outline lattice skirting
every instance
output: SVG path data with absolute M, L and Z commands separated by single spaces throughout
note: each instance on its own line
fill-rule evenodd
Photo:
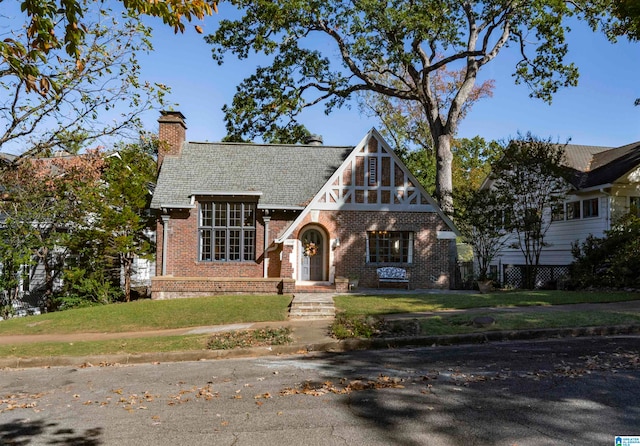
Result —
M 568 277 L 569 273 L 569 265 L 541 265 L 537 267 L 535 283 L 535 288 L 540 289 L 556 289 L 558 286 L 558 281 Z M 523 288 L 526 265 L 504 265 L 503 270 L 503 277 L 504 285 L 512 286 L 516 288 Z

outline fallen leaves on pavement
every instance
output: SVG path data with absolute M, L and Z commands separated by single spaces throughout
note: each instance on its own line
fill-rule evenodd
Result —
M 290 387 L 283 389 L 280 393 L 281 396 L 286 396 L 300 394 L 315 396 L 322 396 L 330 393 L 335 394 L 348 394 L 355 391 L 374 390 L 388 388 L 405 388 L 401 383 L 405 380 L 400 378 L 396 378 L 380 375 L 376 380 L 355 380 L 349 381 L 343 380 L 338 385 L 334 385 L 330 380 L 320 384 L 314 384 L 310 382 L 306 382 L 299 387 Z

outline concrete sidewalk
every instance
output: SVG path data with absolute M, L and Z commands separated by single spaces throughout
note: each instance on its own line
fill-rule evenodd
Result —
M 0 336 L 0 344 L 17 346 L 18 355 L 20 344 L 39 342 L 71 342 L 165 336 L 175 336 L 224 332 L 238 330 L 291 327 L 293 341 L 291 345 L 227 350 L 208 350 L 161 353 L 129 354 L 77 357 L 0 358 L 0 368 L 8 368 L 98 364 L 124 364 L 158 362 L 185 361 L 287 354 L 305 354 L 313 352 L 337 352 L 358 349 L 416 346 L 448 345 L 456 343 L 475 343 L 546 337 L 607 335 L 640 333 L 640 326 L 598 327 L 509 331 L 494 331 L 452 336 L 419 336 L 388 338 L 337 340 L 329 336 L 329 328 L 333 319 L 295 320 L 237 324 L 165 330 L 117 333 L 84 333 L 63 335 L 57 334 Z M 521 307 L 489 308 L 477 308 L 465 310 L 448 310 L 447 314 L 500 312 L 507 313 L 561 312 L 568 311 L 615 311 L 640 313 L 640 300 L 611 303 Z M 416 313 L 388 315 L 385 320 L 405 320 L 431 317 L 444 312 L 421 312 Z

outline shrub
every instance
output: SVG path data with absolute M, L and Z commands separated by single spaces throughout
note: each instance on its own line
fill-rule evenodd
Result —
M 277 345 L 285 345 L 292 342 L 290 328 L 276 328 L 278 329 L 264 328 L 266 329 L 254 330 L 235 331 L 216 334 L 210 337 L 207 343 L 207 348 L 213 350 L 226 350 L 236 348 L 244 348 Z
M 572 248 L 572 253 L 575 259 L 570 268 L 571 285 L 576 288 L 596 287 L 625 288 L 640 288 L 640 218 L 629 213 L 616 222 L 610 230 L 606 231 L 605 237 L 601 238 L 590 236 L 581 244 L 575 243 Z
M 380 324 L 381 324 L 379 320 L 370 316 L 348 316 L 343 313 L 337 315 L 330 328 L 333 335 L 336 339 L 359 338 L 370 338 L 375 334 L 379 332 Z

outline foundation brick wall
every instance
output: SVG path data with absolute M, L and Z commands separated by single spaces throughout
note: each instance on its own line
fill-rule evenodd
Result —
M 194 277 L 174 277 L 165 276 L 152 278 L 152 298 L 158 300 L 179 298 L 204 297 L 220 294 L 293 294 L 296 282 L 292 279 L 270 278 L 268 279 L 260 278 L 249 279 L 245 278 L 211 277 L 200 278 Z

